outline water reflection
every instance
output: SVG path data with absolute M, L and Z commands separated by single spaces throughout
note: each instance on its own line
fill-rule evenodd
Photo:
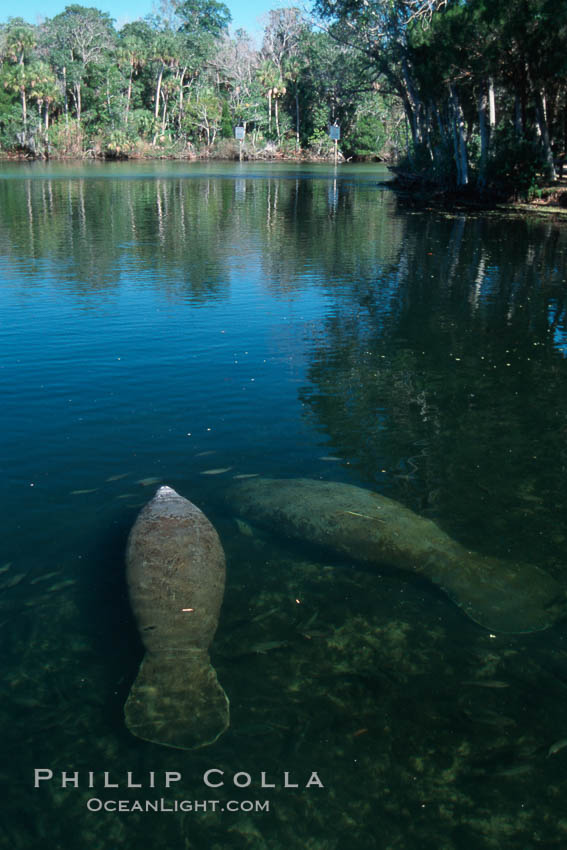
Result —
M 567 366 L 561 346 L 561 329 L 565 327 L 565 256 L 567 233 L 558 224 L 535 221 L 413 215 L 403 220 L 403 235 L 389 264 L 365 269 L 366 275 L 344 280 L 337 294 L 336 307 L 311 349 L 309 381 L 300 394 L 319 426 L 323 425 L 338 454 L 351 459 L 362 479 L 381 489 L 388 487 L 417 509 L 441 517 L 462 538 L 525 556 L 525 546 L 536 562 L 547 561 L 559 568 L 564 563 L 562 545 L 566 535 L 564 493 Z
M 21 271 L 22 259 L 57 264 L 60 279 L 99 289 L 120 288 L 121 280 L 115 271 L 123 267 L 151 274 L 159 284 L 199 303 L 226 297 L 232 268 L 244 269 L 261 255 L 270 287 L 287 292 L 302 284 L 301 277 L 309 269 L 338 278 L 346 267 L 355 270 L 383 259 L 384 249 L 402 236 L 392 232 L 392 199 L 382 195 L 376 208 L 376 198 L 356 196 L 349 184 L 325 180 L 244 179 L 222 180 L 205 177 L 190 179 L 175 178 L 150 180 L 58 179 L 7 181 L 0 183 L 0 221 L 3 233 L 3 250 L 9 269 Z

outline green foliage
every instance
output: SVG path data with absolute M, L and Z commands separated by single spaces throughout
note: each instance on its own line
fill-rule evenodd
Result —
M 130 138 L 134 139 L 138 137 L 142 139 L 146 139 L 151 138 L 156 131 L 156 122 L 153 115 L 150 111 L 143 109 L 136 109 L 129 112 L 127 120 L 127 126 Z
M 218 0 L 185 0 L 176 7 L 176 14 L 184 20 L 180 29 L 191 34 L 206 33 L 214 37 L 219 37 L 228 27 L 232 19 L 231 13 L 226 5 Z
M 528 199 L 536 194 L 540 176 L 549 181 L 548 167 L 542 151 L 534 141 L 523 138 L 517 138 L 510 128 L 505 128 L 496 134 L 492 156 L 489 161 L 487 174 L 489 183 L 497 189 Z
M 223 139 L 232 139 L 234 135 L 233 123 L 228 102 L 224 98 L 222 102 L 221 123 L 220 133 Z
M 18 147 L 17 135 L 22 131 L 21 111 L 18 105 L 13 103 L 8 103 L 0 101 L 0 147 L 5 150 L 11 151 Z
M 0 143 L 6 150 L 49 135 L 53 152 L 99 152 L 123 156 L 140 142 L 162 152 L 166 148 L 185 150 L 188 141 L 209 148 L 223 139 L 232 142 L 235 124 L 243 121 L 251 150 L 270 143 L 288 152 L 309 147 L 320 155 L 331 155 L 335 147 L 328 137 L 328 125 L 336 121 L 341 127 L 341 149 L 347 156 L 396 155 L 405 147 L 407 169 L 448 186 L 490 185 L 530 192 L 553 167 L 553 150 L 565 145 L 567 98 L 567 7 L 558 0 L 454 0 L 316 0 L 315 5 L 327 20 L 329 32 L 314 30 L 295 6 L 269 12 L 261 50 L 257 50 L 242 30 L 229 37 L 230 11 L 221 0 L 172 0 L 168 10 L 127 24 L 117 33 L 111 17 L 95 8 L 74 4 L 37 27 L 15 17 L 0 26 Z M 496 93 L 496 127 L 488 128 L 488 91 Z
M 60 118 L 50 126 L 48 133 L 49 146 L 53 155 L 72 157 L 77 157 L 84 151 L 84 133 L 82 127 L 76 119 L 70 119 L 66 121 L 64 118 Z
M 334 155 L 334 141 L 331 140 L 327 131 L 326 130 L 318 129 L 308 138 L 308 147 L 318 156 L 330 157 Z
M 133 146 L 132 140 L 126 132 L 120 129 L 112 129 L 103 137 L 102 142 L 104 153 L 111 158 L 123 158 L 132 150 Z

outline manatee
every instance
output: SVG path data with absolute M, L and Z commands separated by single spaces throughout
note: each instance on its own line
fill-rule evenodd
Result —
M 538 631 L 551 626 L 565 613 L 566 593 L 556 580 L 535 565 L 496 558 L 470 551 L 449 536 L 432 521 L 422 517 L 395 501 L 380 494 L 344 483 L 303 479 L 256 479 L 232 485 L 226 497 L 237 516 L 290 538 L 320 545 L 340 556 L 371 564 L 381 564 L 421 574 L 440 587 L 475 622 L 492 631 L 515 633 Z
M 140 512 L 128 538 L 126 557 L 129 597 L 146 652 L 124 707 L 126 725 L 133 734 L 147 741 L 180 749 L 194 749 L 213 743 L 229 726 L 229 701 L 211 664 L 208 651 L 217 627 L 225 583 L 225 558 L 217 533 L 207 518 L 196 506 L 169 487 L 163 485 Z

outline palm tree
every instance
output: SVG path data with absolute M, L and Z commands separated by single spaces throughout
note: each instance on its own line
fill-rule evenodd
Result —
M 4 83 L 5 89 L 20 93 L 22 108 L 22 121 L 25 132 L 27 124 L 27 96 L 26 89 L 27 83 L 25 61 L 26 57 L 36 45 L 35 34 L 32 28 L 21 19 L 12 21 L 7 31 L 5 39 L 5 54 L 7 58 L 16 63 L 14 67 L 8 69 Z
M 258 67 L 258 79 L 268 101 L 268 134 L 271 134 L 272 112 L 272 97 L 274 88 L 277 88 L 277 83 L 279 79 L 279 72 L 273 62 L 266 60 Z
M 296 150 L 299 150 L 299 145 L 300 133 L 299 135 L 300 123 L 299 96 L 299 79 L 302 72 L 307 68 L 308 64 L 306 59 L 300 60 L 297 56 L 286 61 L 284 65 L 284 79 L 293 84 L 293 88 L 295 104 L 296 122 Z
M 132 35 L 128 35 L 120 41 L 116 54 L 118 66 L 126 66 L 128 69 L 128 82 L 126 112 L 127 117 L 130 110 L 133 81 L 134 75 L 144 66 L 146 58 L 146 49 L 142 40 Z
M 56 78 L 52 71 L 47 63 L 41 61 L 31 64 L 28 70 L 30 90 L 29 97 L 33 99 L 37 102 L 40 116 L 43 109 L 43 122 L 45 134 L 49 127 L 49 112 L 51 105 L 60 99 L 60 92 L 57 86 Z
M 272 97 L 274 102 L 275 118 L 276 132 L 278 144 L 279 145 L 281 140 L 280 137 L 279 118 L 278 105 L 279 100 L 285 95 L 287 90 L 283 83 L 282 76 L 278 75 L 276 82 L 272 89 Z

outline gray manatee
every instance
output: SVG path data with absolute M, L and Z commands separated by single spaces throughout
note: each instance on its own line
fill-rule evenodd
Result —
M 538 631 L 549 627 L 567 612 L 565 591 L 553 578 L 536 566 L 525 563 L 508 561 L 470 551 L 451 538 L 432 521 L 422 517 L 395 501 L 377 493 L 345 483 L 300 479 L 255 479 L 234 485 L 228 492 L 228 502 L 238 516 L 290 538 L 321 545 L 337 554 L 366 563 L 383 564 L 421 574 L 443 589 L 448 595 L 471 619 L 492 631 L 515 633 Z
M 129 536 L 126 555 L 129 597 L 146 652 L 124 708 L 126 725 L 133 734 L 147 741 L 182 749 L 198 748 L 214 742 L 229 726 L 229 703 L 210 662 L 208 650 L 217 627 L 225 582 L 225 558 L 218 534 L 205 516 L 195 505 L 164 485 L 139 514 Z

